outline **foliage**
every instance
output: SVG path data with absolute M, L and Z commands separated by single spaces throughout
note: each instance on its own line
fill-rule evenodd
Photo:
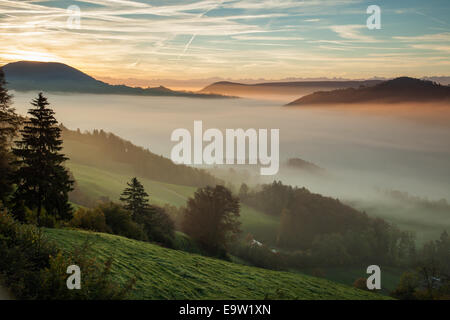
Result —
M 375 259 L 379 264 L 396 265 L 407 265 L 414 259 L 415 251 L 414 235 L 408 232 L 402 231 L 379 218 L 370 218 L 364 213 L 358 211 L 342 203 L 338 200 L 312 193 L 305 189 L 283 185 L 280 181 L 271 184 L 263 185 L 258 189 L 248 192 L 244 202 L 270 214 L 279 216 L 281 221 L 277 239 L 278 246 L 293 251 L 297 250 L 308 251 L 308 254 L 296 255 L 304 261 L 300 263 L 309 266 L 327 266 L 356 265 L 362 263 L 370 263 Z
M 143 214 L 147 210 L 149 209 L 148 199 L 148 195 L 145 191 L 143 186 L 137 178 L 133 176 L 131 182 L 127 182 L 128 187 L 123 191 L 120 200 L 125 203 L 124 208 L 132 213 L 133 219 Z
M 102 265 L 89 256 L 91 248 L 89 243 L 81 242 L 79 247 L 73 247 L 65 251 L 61 251 L 43 235 L 40 229 L 33 225 L 25 225 L 18 222 L 6 211 L 0 211 L 0 218 L 0 270 L 0 276 L 5 284 L 12 291 L 16 298 L 23 299 L 120 299 L 125 298 L 132 289 L 133 279 L 123 285 L 119 285 L 111 279 L 112 260 L 108 258 Z M 82 290 L 68 290 L 66 285 L 67 275 L 66 271 L 68 266 L 73 264 L 78 265 L 82 271 Z
M 37 222 L 40 226 L 40 215 L 43 207 L 49 215 L 50 214 L 61 219 L 67 220 L 71 219 L 72 209 L 68 203 L 68 194 L 72 189 L 73 181 L 70 180 L 67 171 L 62 164 L 68 159 L 60 152 L 62 148 L 61 131 L 57 126 L 57 121 L 54 116 L 54 111 L 48 107 L 49 104 L 46 98 L 40 93 L 37 99 L 32 101 L 33 108 L 28 111 L 30 117 L 25 122 L 24 128 L 20 131 L 22 135 L 22 139 L 16 142 L 17 147 L 13 148 L 13 152 L 17 159 L 15 163 L 19 168 L 14 174 L 14 182 L 18 185 L 13 197 L 15 203 L 22 202 L 30 208 L 37 209 Z M 15 216 L 22 217 L 19 214 Z
M 82 229 L 100 232 L 111 232 L 111 229 L 107 226 L 106 221 L 105 215 L 101 209 L 97 207 L 93 209 L 87 209 L 81 208 L 77 210 L 74 214 L 72 219 L 69 223 L 69 226 L 76 228 L 80 228 Z
M 233 244 L 230 249 L 230 253 L 257 267 L 275 270 L 281 270 L 286 268 L 285 262 L 286 262 L 285 257 L 277 252 L 273 252 L 270 248 L 265 245 L 252 245 L 252 242 L 247 240 L 248 241 L 243 241 Z
M 370 290 L 367 287 L 367 278 L 359 277 L 361 278 L 356 279 L 353 285 L 356 288 L 362 290 Z
M 55 256 L 51 256 L 49 260 L 49 267 L 41 270 L 40 279 L 40 284 L 37 295 L 39 299 L 48 300 L 56 299 L 61 300 L 69 300 L 73 299 L 80 300 L 114 300 L 125 299 L 135 284 L 135 279 L 132 278 L 122 286 L 117 285 L 111 275 L 111 268 L 114 260 L 110 257 L 103 263 L 99 263 L 93 258 L 86 254 L 90 249 L 91 244 L 87 242 L 78 247 L 75 247 L 71 253 L 64 255 L 61 250 Z M 68 265 L 77 265 L 80 269 L 82 273 L 82 282 L 80 290 L 68 290 L 66 283 L 68 275 L 66 272 Z
M 74 131 L 62 128 L 63 138 L 66 144 L 73 144 L 81 143 L 92 150 L 92 153 L 80 153 L 71 156 L 79 162 L 86 164 L 98 164 L 101 168 L 103 163 L 111 160 L 118 163 L 130 165 L 135 175 L 157 181 L 187 186 L 202 187 L 208 185 L 214 185 L 221 182 L 204 170 L 194 168 L 184 165 L 179 165 L 175 164 L 169 159 L 153 153 L 146 149 L 137 146 L 111 133 L 107 133 L 102 130 L 95 130 L 83 133 L 78 130 Z
M 417 255 L 415 266 L 415 270 L 406 272 L 402 276 L 397 288 L 391 293 L 395 298 L 411 300 L 418 299 L 450 299 L 450 237 L 445 230 L 438 240 L 430 241 L 425 243 Z
M 148 240 L 143 226 L 133 221 L 132 217 L 130 212 L 129 212 L 119 205 L 111 202 L 107 203 L 99 204 L 98 209 L 104 214 L 106 223 L 110 229 L 112 233 L 126 237 L 138 240 Z
M 206 250 L 212 253 L 218 253 L 223 252 L 230 240 L 234 239 L 240 231 L 240 226 L 239 217 L 240 207 L 238 198 L 234 197 L 228 189 L 219 185 L 213 188 L 209 186 L 204 188 L 199 189 L 195 192 L 194 197 L 188 200 L 185 212 L 182 226 L 184 232 L 200 243 Z
M 11 107 L 12 98 L 7 89 L 3 71 L 0 67 L 0 201 L 6 202 L 7 198 L 13 189 L 10 179 L 13 169 L 10 163 L 13 159 L 9 151 L 10 140 L 15 136 L 20 120 L 16 113 L 14 108 Z
M 174 241 L 174 223 L 164 209 L 156 206 L 151 206 L 140 213 L 136 216 L 135 220 L 138 224 L 143 226 L 145 232 L 148 240 L 151 241 L 157 242 L 169 247 L 174 247 L 173 239 Z
M 132 213 L 133 220 L 144 228 L 148 240 L 159 242 L 170 247 L 173 247 L 174 229 L 174 223 L 163 208 L 148 205 L 148 195 L 143 186 L 135 176 L 128 184 L 127 182 L 128 187 L 123 191 L 120 200 L 125 203 L 124 208 Z

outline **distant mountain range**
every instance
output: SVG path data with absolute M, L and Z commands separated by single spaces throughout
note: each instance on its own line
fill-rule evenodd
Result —
M 382 82 L 372 86 L 361 86 L 357 88 L 350 88 L 327 91 L 320 91 L 302 97 L 286 105 L 289 106 L 319 105 L 342 104 L 367 103 L 391 103 L 441 101 L 446 103 L 450 103 L 450 86 L 444 86 L 431 81 L 405 77 L 402 77 Z
M 206 87 L 199 91 L 201 93 L 228 95 L 243 97 L 264 99 L 269 98 L 288 101 L 303 95 L 307 95 L 317 91 L 326 90 L 330 90 L 348 88 L 356 88 L 362 85 L 365 86 L 372 86 L 381 83 L 381 80 L 342 81 L 303 81 L 281 82 L 273 82 L 252 84 L 248 84 L 225 81 L 216 82 Z
M 171 90 L 162 86 L 158 87 L 150 88 L 131 87 L 124 85 L 112 85 L 98 80 L 72 67 L 62 63 L 46 62 L 19 61 L 19 62 L 10 63 L 2 67 L 8 84 L 8 88 L 17 91 L 37 91 L 60 92 L 90 93 L 99 94 L 118 94 L 133 95 L 156 96 L 174 96 L 189 97 L 212 98 L 224 98 L 223 96 L 211 94 L 206 94 Z
M 244 84 L 250 84 L 284 82 L 292 82 L 343 81 L 353 81 L 376 80 L 380 80 L 385 81 L 393 78 L 375 77 L 364 79 L 353 79 L 337 77 L 330 77 L 332 78 L 322 77 L 309 78 L 301 77 L 291 77 L 279 79 L 270 79 L 260 78 L 256 79 L 248 78 L 244 78 L 234 79 L 218 77 L 184 79 L 160 78 L 155 78 L 145 79 L 129 77 L 119 78 L 104 76 L 100 77 L 97 77 L 97 79 L 113 85 L 126 83 L 129 86 L 146 87 L 163 86 L 177 90 L 185 90 L 195 92 L 201 90 L 212 83 L 225 81 Z M 429 76 L 421 78 L 421 79 L 433 81 L 445 85 L 450 84 L 450 76 L 439 76 L 427 77 Z M 293 98 L 297 98 L 300 96 L 296 96 Z

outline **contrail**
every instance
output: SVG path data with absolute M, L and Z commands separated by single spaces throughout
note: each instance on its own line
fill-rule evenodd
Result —
M 192 43 L 195 38 L 197 34 L 193 34 L 191 38 L 185 46 L 183 52 L 178 56 L 177 60 L 179 60 L 186 52 L 189 48 L 190 44 Z M 215 9 L 220 6 L 223 2 L 223 0 L 220 0 L 218 4 L 215 6 L 208 9 L 204 12 L 199 15 L 198 18 L 200 18 L 202 17 L 209 12 L 214 9 Z

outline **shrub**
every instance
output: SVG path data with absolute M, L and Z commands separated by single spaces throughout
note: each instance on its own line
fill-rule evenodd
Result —
M 111 232 L 110 228 L 106 225 L 106 221 L 104 213 L 99 208 L 91 209 L 87 209 L 79 208 L 74 214 L 72 220 L 69 222 L 69 226 L 76 228 L 79 228 L 93 231 L 102 232 Z
M 365 290 L 370 290 L 367 287 L 367 279 L 362 277 L 357 279 L 356 279 L 354 283 L 353 284 L 354 287 L 358 289 Z
M 172 220 L 163 208 L 153 206 L 134 217 L 137 223 L 143 226 L 144 230 L 149 241 L 158 242 L 168 247 L 173 248 L 174 246 L 174 223 Z
M 118 235 L 138 240 L 148 240 L 144 230 L 143 226 L 138 224 L 132 220 L 131 213 L 124 209 L 119 205 L 118 205 L 111 202 L 107 203 L 99 204 L 98 209 L 102 211 L 105 217 L 106 223 L 110 228 L 112 233 Z
M 126 286 L 122 287 L 113 282 L 111 276 L 111 269 L 112 259 L 102 265 L 89 256 L 89 244 L 85 244 L 81 247 L 69 252 L 63 252 L 59 250 L 43 236 L 41 230 L 32 225 L 25 225 L 15 221 L 11 215 L 5 211 L 0 211 L 0 277 L 6 285 L 18 299 L 121 299 L 126 297 L 133 286 L 134 280 L 130 280 Z M 70 264 L 76 264 L 83 270 L 82 285 L 82 290 L 68 290 L 66 284 L 67 277 L 66 270 Z
M 86 300 L 110 300 L 125 299 L 135 283 L 135 279 L 131 279 L 123 288 L 117 285 L 111 275 L 112 258 L 110 258 L 104 263 L 99 263 L 93 258 L 89 256 L 85 253 L 90 251 L 90 243 L 86 242 L 81 246 L 76 248 L 72 252 L 66 255 L 59 251 L 56 256 L 51 256 L 49 260 L 49 266 L 40 272 L 40 285 L 38 291 L 38 298 L 49 300 L 54 299 L 71 300 L 69 299 Z M 67 275 L 66 270 L 69 265 L 78 265 L 82 271 L 82 282 L 80 290 L 68 290 L 66 285 Z

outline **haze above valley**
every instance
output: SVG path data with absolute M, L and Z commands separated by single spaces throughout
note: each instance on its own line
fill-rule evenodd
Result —
M 174 144 L 170 139 L 171 132 L 179 127 L 193 131 L 193 120 L 202 120 L 204 128 L 217 128 L 223 130 L 227 128 L 280 128 L 280 159 L 282 163 L 291 157 L 299 157 L 324 167 L 339 179 L 335 180 L 320 180 L 294 177 L 281 168 L 279 174 L 286 182 L 309 187 L 314 191 L 336 196 L 353 196 L 373 193 L 373 187 L 401 190 L 433 199 L 445 198 L 450 199 L 450 166 L 448 161 L 450 154 L 450 108 L 433 104 L 425 105 L 373 106 L 291 109 L 270 101 L 243 99 L 218 99 L 213 101 L 202 99 L 174 97 L 151 97 L 81 94 L 56 94 L 49 93 L 48 97 L 59 121 L 69 128 L 85 130 L 100 129 L 114 133 L 154 152 L 168 157 Z M 14 105 L 20 114 L 25 114 L 35 93 L 14 92 Z M 240 166 L 245 170 L 250 166 Z

